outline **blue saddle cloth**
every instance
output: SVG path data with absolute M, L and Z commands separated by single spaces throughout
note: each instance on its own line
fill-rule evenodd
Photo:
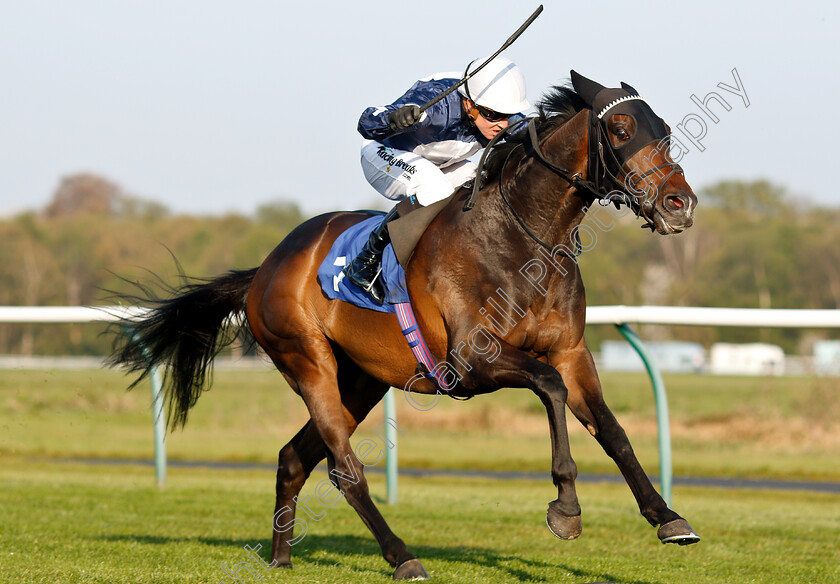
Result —
M 318 271 L 318 276 L 321 287 L 328 298 L 341 300 L 363 308 L 389 313 L 395 313 L 394 304 L 409 302 L 404 269 L 398 262 L 390 244 L 385 248 L 382 261 L 382 272 L 379 277 L 383 279 L 386 290 L 386 299 L 383 305 L 377 303 L 363 290 L 347 279 L 341 271 L 361 251 L 375 227 L 381 223 L 383 216 L 377 215 L 350 227 L 337 238 Z

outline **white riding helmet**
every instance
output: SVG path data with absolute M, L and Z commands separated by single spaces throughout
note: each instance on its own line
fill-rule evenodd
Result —
M 479 71 L 458 89 L 460 93 L 478 105 L 500 113 L 509 114 L 519 113 L 528 109 L 530 105 L 526 97 L 527 92 L 524 77 L 517 65 L 504 57 L 498 56 Z M 474 71 L 490 57 L 486 57 L 472 62 L 467 68 L 466 76 L 470 71 Z

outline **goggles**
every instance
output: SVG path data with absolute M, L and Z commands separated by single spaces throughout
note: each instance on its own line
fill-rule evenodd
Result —
M 509 114 L 503 114 L 476 104 L 475 103 L 475 107 L 483 118 L 489 122 L 493 123 L 502 121 L 507 119 L 512 116 Z

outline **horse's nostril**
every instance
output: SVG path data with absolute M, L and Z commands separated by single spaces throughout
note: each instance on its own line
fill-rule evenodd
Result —
M 676 196 L 671 196 L 666 199 L 669 203 L 670 203 L 677 209 L 682 209 L 685 205 L 684 201 L 680 198 Z

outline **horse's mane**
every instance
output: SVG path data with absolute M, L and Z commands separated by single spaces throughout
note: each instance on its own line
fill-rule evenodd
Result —
M 539 117 L 535 120 L 538 136 L 541 136 L 564 124 L 587 106 L 571 86 L 553 86 L 539 99 L 536 106 Z M 496 178 L 512 150 L 519 146 L 526 138 L 526 131 L 518 131 L 494 147 L 487 157 L 485 164 L 486 179 Z

